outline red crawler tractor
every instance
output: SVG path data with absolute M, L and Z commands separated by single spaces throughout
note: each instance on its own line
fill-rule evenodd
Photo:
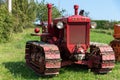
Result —
M 70 65 L 74 64 L 87 65 L 93 72 L 100 73 L 106 73 L 110 71 L 114 66 L 115 58 L 114 53 L 111 47 L 107 45 L 101 45 L 93 44 L 95 45 L 90 45 L 90 41 L 89 37 L 90 33 L 90 19 L 87 17 L 80 15 L 78 15 L 78 5 L 74 5 L 75 13 L 74 15 L 67 17 L 56 18 L 52 20 L 52 15 L 51 17 L 52 11 L 52 6 L 51 4 L 47 4 L 48 12 L 48 22 L 47 26 L 43 24 L 42 28 L 42 32 L 40 35 L 38 28 L 35 29 L 35 33 L 31 35 L 35 36 L 39 36 L 41 37 L 41 41 L 28 41 L 26 44 L 26 50 L 25 57 L 27 65 L 29 66 L 35 71 L 40 74 L 45 75 L 52 75 L 59 74 L 59 71 L 61 67 Z
M 115 57 L 116 61 L 120 61 L 120 24 L 115 24 L 114 27 L 114 36 L 113 34 L 114 40 L 111 41 L 110 44 L 113 49 L 115 53 Z

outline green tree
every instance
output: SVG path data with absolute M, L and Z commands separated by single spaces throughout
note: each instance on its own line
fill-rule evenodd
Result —
M 46 4 L 48 3 L 45 3 L 45 0 L 43 0 L 39 3 L 37 3 L 37 9 L 36 14 L 37 12 L 37 18 L 38 18 L 42 21 L 46 21 L 48 17 L 46 16 L 48 16 L 47 13 L 47 8 Z M 55 7 L 53 3 L 52 12 L 52 18 L 61 17 L 62 15 L 65 11 L 66 10 L 59 11 L 59 10 L 56 6 Z
M 9 13 L 7 7 L 7 0 L 0 0 L 0 42 L 4 42 L 8 41 L 12 38 L 12 34 L 14 31 L 14 33 L 23 31 L 24 28 L 25 30 L 25 28 L 33 26 L 33 21 L 35 21 L 36 17 L 39 18 L 41 19 L 39 20 L 46 21 L 47 19 L 47 9 L 46 5 L 45 0 L 42 0 L 41 3 L 34 2 L 34 0 L 12 0 L 12 13 Z M 65 10 L 59 11 L 56 6 L 53 5 L 53 15 L 52 13 L 53 18 L 60 17 Z M 36 15 L 37 12 L 37 17 Z
M 14 23 L 13 22 L 13 16 L 10 14 L 9 13 L 5 5 L 1 5 L 0 8 L 0 43 L 3 42 L 5 42 L 11 40 L 12 36 L 13 28 Z
M 16 32 L 21 31 L 25 28 L 28 27 L 33 26 L 32 23 L 35 19 L 36 17 L 36 2 L 35 4 L 34 0 L 13 0 L 13 8 L 12 13 L 15 18 L 16 26 L 14 26 L 14 31 Z
M 33 24 L 32 24 L 36 17 L 36 2 L 35 4 L 34 0 L 12 0 L 12 13 L 9 13 L 7 7 L 7 0 L 0 0 L 0 42 L 4 42 L 8 41 L 12 38 L 12 34 L 14 31 L 14 33 L 18 32 L 23 31 L 24 28 L 31 26 L 33 26 Z
M 6 0 L 0 0 L 0 5 L 6 2 Z

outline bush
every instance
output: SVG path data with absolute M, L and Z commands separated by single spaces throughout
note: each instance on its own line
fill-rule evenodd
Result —
M 13 20 L 13 18 L 11 14 L 9 14 L 9 13 L 5 6 L 3 5 L 1 6 L 0 7 L 0 43 L 3 42 L 4 42 L 8 41 L 12 39 L 13 25 L 14 25 Z
M 15 24 L 13 32 L 14 30 L 15 33 L 20 32 L 24 31 L 23 30 L 23 29 L 33 26 L 33 21 L 35 20 L 36 16 L 36 5 L 34 1 L 35 0 L 30 0 L 29 4 L 27 0 L 13 0 L 12 4 L 13 3 L 12 15 L 14 16 L 14 20 Z

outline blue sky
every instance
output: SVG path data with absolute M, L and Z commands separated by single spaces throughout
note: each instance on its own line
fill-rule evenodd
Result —
M 74 10 L 73 8 L 74 4 L 80 5 L 79 6 L 79 10 L 84 9 L 86 11 L 90 12 L 89 17 L 90 15 L 91 19 L 102 20 L 115 20 L 119 21 L 118 20 L 120 21 L 120 7 L 119 3 L 120 5 L 120 0 L 45 0 L 46 2 L 55 4 L 55 6 L 57 6 L 61 11 L 61 9 L 65 9 L 66 11 L 65 15 L 66 14 L 70 15 L 74 14 Z M 42 0 L 38 0 L 39 2 Z

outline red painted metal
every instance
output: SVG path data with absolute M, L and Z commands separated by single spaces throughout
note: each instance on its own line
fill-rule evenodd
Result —
M 48 32 L 51 33 L 51 29 L 52 19 L 52 4 L 47 4 L 48 12 Z
M 102 68 L 114 68 L 114 63 L 102 63 Z
M 39 34 L 30 34 L 33 36 L 49 36 L 51 34 L 47 33 L 43 33 Z
M 63 60 L 61 63 L 61 65 L 62 67 L 74 64 L 74 62 L 70 60 L 65 60 L 67 61 Z
M 75 15 L 78 15 L 78 10 L 79 6 L 78 5 L 74 5 L 75 13 Z
M 116 61 L 120 61 L 120 40 L 118 39 L 116 39 L 112 41 L 111 40 L 110 44 L 113 49 L 115 53 L 115 57 Z
M 76 61 L 75 64 L 79 64 L 86 65 L 88 64 L 87 61 L 82 60 L 84 61 L 79 60 L 81 61 Z
M 82 23 L 86 22 L 90 22 L 90 18 L 83 16 L 78 15 L 75 15 L 68 17 L 68 22 L 84 22 Z
M 34 32 L 37 33 L 41 32 L 40 31 L 40 29 L 39 28 L 35 28 Z
M 114 61 L 115 59 L 114 54 L 112 48 L 108 46 L 104 46 L 90 45 L 90 18 L 84 16 L 78 15 L 78 10 L 79 6 L 78 5 L 74 5 L 74 11 L 75 11 L 74 15 L 66 17 L 56 18 L 52 21 L 52 4 L 47 4 L 48 12 L 48 24 L 46 25 L 42 24 L 42 33 L 40 34 L 36 33 L 30 35 L 37 36 L 41 36 L 41 41 L 31 41 L 26 43 L 26 53 L 25 60 L 26 58 L 26 63 L 31 67 L 37 72 L 41 74 L 48 75 L 54 75 L 59 73 L 59 70 L 61 67 L 70 65 L 75 64 L 87 65 L 90 68 L 95 70 L 92 71 L 99 73 L 106 73 L 110 71 L 114 66 Z M 64 28 L 61 29 L 57 28 L 57 23 L 62 21 Z M 90 52 L 87 52 L 89 48 L 90 48 Z
M 89 43 L 86 43 L 90 41 L 87 41 L 87 39 L 89 36 L 90 35 L 86 33 L 87 31 L 86 32 L 87 28 L 90 28 L 88 27 L 87 27 L 87 23 L 79 24 L 80 23 L 76 24 L 72 23 L 74 24 L 71 23 L 70 25 L 66 25 L 68 26 L 67 29 L 67 46 L 70 52 L 73 53 L 74 51 L 73 50 L 76 45 L 78 45 L 84 48 L 85 52 L 87 50 Z M 79 32 L 79 36 L 78 34 Z M 89 30 L 90 29 L 88 29 L 88 30 Z
M 114 33 L 113 37 L 116 39 L 119 39 L 120 37 L 120 24 L 115 24 L 114 27 Z

